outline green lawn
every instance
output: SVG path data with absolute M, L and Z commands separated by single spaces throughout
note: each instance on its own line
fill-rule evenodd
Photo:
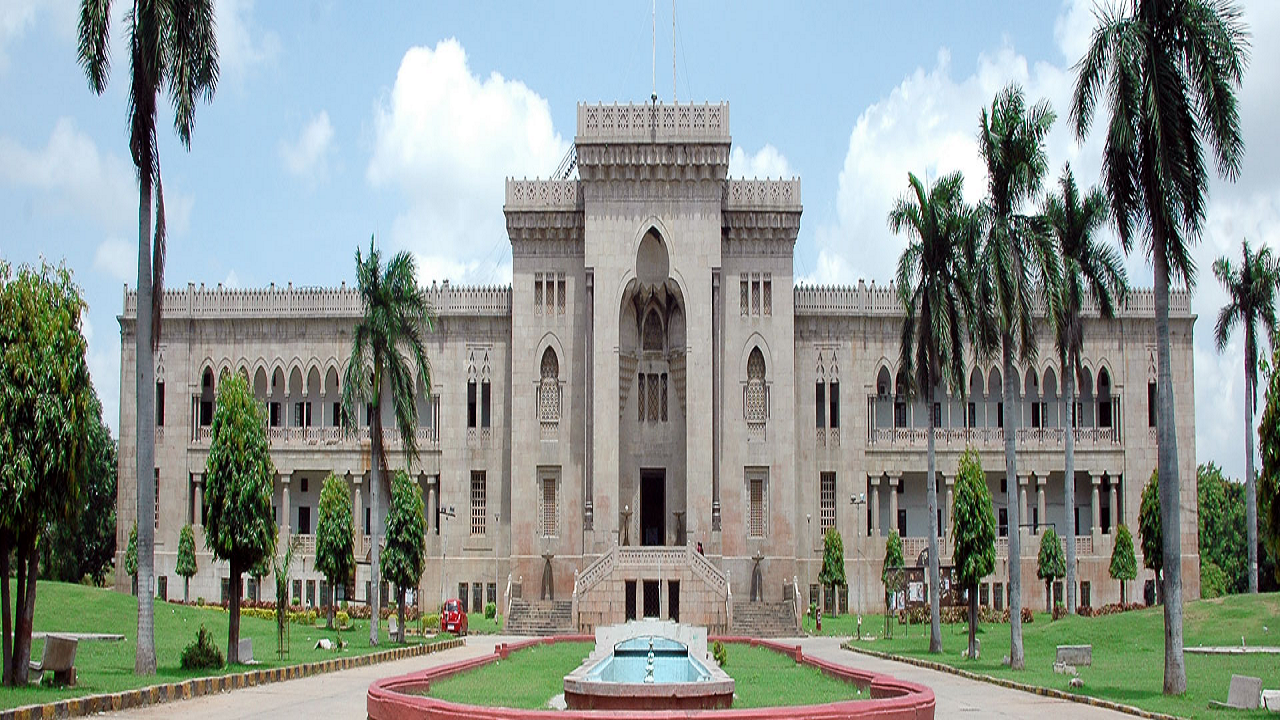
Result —
M 447 701 L 526 709 L 546 708 L 550 699 L 563 692 L 563 677 L 579 666 L 593 648 L 592 643 L 559 643 L 554 645 L 538 645 L 515 652 L 509 658 L 432 684 L 427 694 Z M 729 660 L 724 670 L 735 679 L 735 709 L 823 703 L 860 697 L 858 689 L 852 685 L 830 677 L 809 666 L 798 665 L 789 657 L 762 647 L 752 647 L 735 643 L 726 645 Z
M 928 626 L 896 626 L 892 640 L 850 641 L 854 645 L 874 650 L 936 661 L 979 673 L 1067 691 L 1069 677 L 1053 673 L 1052 666 L 1058 644 L 1092 644 L 1093 666 L 1078 669 L 1085 686 L 1076 692 L 1137 706 L 1148 710 L 1192 718 L 1267 718 L 1266 712 L 1250 713 L 1207 709 L 1209 700 L 1225 701 L 1231 674 L 1262 677 L 1264 689 L 1280 687 L 1280 657 L 1273 655 L 1227 656 L 1185 655 L 1188 687 L 1184 697 L 1163 696 L 1163 608 L 1155 608 L 1099 618 L 1068 617 L 1052 623 L 1045 614 L 1036 614 L 1034 623 L 1024 626 L 1025 671 L 1013 672 L 1000 663 L 1009 650 L 1009 625 L 992 624 L 979 627 L 983 654 L 974 662 L 959 657 L 967 645 L 967 625 L 943 625 L 943 655 L 928 654 Z M 1187 647 L 1224 645 L 1239 646 L 1242 635 L 1249 646 L 1280 646 L 1280 593 L 1255 596 L 1240 595 L 1188 603 L 1185 614 L 1184 636 Z M 881 616 L 864 616 L 863 631 L 880 634 L 884 624 Z M 824 632 L 842 626 L 824 619 Z
M 140 677 L 133 674 L 136 640 L 136 599 L 130 595 L 79 585 L 42 581 L 38 584 L 34 623 L 35 631 L 93 632 L 123 634 L 126 640 L 118 642 L 81 641 L 76 652 L 77 687 L 61 689 L 32 686 L 18 689 L 0 687 L 0 709 L 79 696 L 113 692 L 219 673 L 183 671 L 178 667 L 181 650 L 194 639 L 201 624 L 205 625 L 225 654 L 229 615 L 220 609 L 190 607 L 159 601 L 154 604 L 158 669 L 155 677 Z M 383 641 L 376 649 L 369 645 L 368 621 L 354 621 L 355 626 L 340 635 L 350 646 L 341 653 L 314 649 L 316 641 L 323 637 L 336 638 L 336 632 L 298 624 L 291 625 L 290 656 L 280 661 L 276 657 L 276 630 L 274 620 L 241 617 L 241 637 L 252 638 L 255 659 L 267 668 L 318 661 L 342 655 L 359 655 L 395 647 L 386 637 L 386 624 L 382 623 Z M 34 640 L 32 658 L 38 660 L 43 648 L 43 640 Z M 252 668 L 242 665 L 226 668 L 221 672 L 241 672 Z M 423 642 L 411 637 L 408 642 Z
M 472 613 L 468 615 L 468 634 L 487 635 L 501 634 L 503 627 L 503 618 L 499 615 L 487 620 L 482 613 Z

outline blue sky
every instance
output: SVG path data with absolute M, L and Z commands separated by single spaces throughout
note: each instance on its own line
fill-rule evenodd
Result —
M 161 157 L 170 223 L 168 282 L 252 287 L 269 284 L 332 285 L 352 278 L 354 249 L 376 232 L 382 245 L 418 254 L 423 278 L 482 284 L 509 282 L 511 258 L 501 211 L 504 176 L 547 177 L 573 142 L 577 102 L 643 102 L 655 86 L 662 101 L 730 101 L 734 176 L 801 176 L 805 211 L 796 251 L 796 278 L 817 283 L 887 282 L 903 242 L 888 232 L 884 218 L 910 171 L 931 176 L 962 169 L 971 200 L 981 197 L 985 181 L 974 140 L 979 111 L 1006 82 L 1015 81 L 1065 115 L 1078 59 L 1093 25 L 1092 0 L 844 3 L 680 2 L 676 7 L 676 81 L 672 77 L 672 4 L 658 1 L 655 74 L 650 2 L 457 3 L 277 3 L 217 0 L 222 76 L 213 104 L 200 106 L 190 154 L 180 147 L 162 114 Z M 76 0 L 6 0 L 0 4 L 0 187 L 0 256 L 12 262 L 66 260 L 88 297 L 91 369 L 112 426 L 118 425 L 119 331 L 123 285 L 136 279 L 137 194 L 126 142 L 127 59 L 121 22 L 113 28 L 113 75 L 104 97 L 91 94 L 75 56 Z M 1280 3 L 1257 0 L 1243 4 L 1253 36 L 1253 57 L 1240 97 L 1248 155 L 1239 183 L 1214 182 L 1206 234 L 1194 253 L 1202 269 L 1193 306 L 1198 315 L 1195 358 L 1197 460 L 1215 460 L 1236 477 L 1243 473 L 1241 341 L 1219 356 L 1211 345 L 1212 320 L 1224 298 L 1208 267 L 1219 254 L 1238 256 L 1240 239 L 1280 246 L 1280 153 L 1269 132 L 1280 123 Z M 1054 177 L 1068 160 L 1083 183 L 1097 182 L 1100 136 L 1077 143 L 1060 118 L 1048 143 Z M 1132 281 L 1149 286 L 1150 272 L 1138 254 L 1128 259 Z

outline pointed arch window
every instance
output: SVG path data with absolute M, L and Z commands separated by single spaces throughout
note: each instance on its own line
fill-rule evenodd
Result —
M 653 351 L 660 352 L 664 349 L 664 333 L 660 317 L 655 309 L 650 309 L 647 314 L 644 323 L 642 345 L 643 350 L 647 352 Z
M 769 408 L 768 389 L 766 382 L 766 367 L 764 357 L 759 347 L 754 347 L 749 356 L 747 366 L 747 381 L 744 391 L 744 416 L 749 424 L 762 425 L 767 421 Z
M 558 376 L 559 372 L 558 358 L 553 348 L 547 347 L 544 352 L 541 360 L 538 396 L 538 406 L 539 418 L 544 428 L 555 429 L 560 419 L 561 413 L 561 390 Z

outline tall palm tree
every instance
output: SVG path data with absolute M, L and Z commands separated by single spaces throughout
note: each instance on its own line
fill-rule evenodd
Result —
M 160 340 L 166 238 L 165 219 L 156 127 L 159 93 L 163 87 L 174 109 L 174 130 L 189 151 L 197 101 L 212 99 L 219 75 L 213 0 L 134 0 L 127 18 L 131 70 L 128 115 L 131 154 L 139 182 L 139 239 L 135 370 L 137 406 L 136 427 L 137 517 L 145 520 L 138 523 L 138 636 L 134 672 L 154 675 L 156 667 L 153 608 L 154 598 L 154 527 L 148 519 L 154 515 L 154 441 L 155 389 L 153 353 Z M 105 91 L 110 68 L 109 45 L 112 0 L 82 0 L 78 32 L 78 56 L 93 91 L 100 95 Z M 155 233 L 152 240 L 153 184 L 154 192 Z
M 897 293 L 905 313 L 902 328 L 900 366 L 913 395 L 923 394 L 929 418 L 926 488 L 928 527 L 928 569 L 931 588 L 940 588 L 937 512 L 935 439 L 936 418 L 933 411 L 937 386 L 943 381 L 957 398 L 964 395 L 964 343 L 970 320 L 975 316 L 973 288 L 970 276 L 979 232 L 975 211 L 964 204 L 962 196 L 963 177 L 959 172 L 944 176 L 927 189 L 913 173 L 908 174 L 910 190 L 898 200 L 887 218 L 894 233 L 906 233 L 910 239 L 898 262 Z M 930 593 L 930 653 L 942 652 L 938 591 Z
M 1275 304 L 1280 277 L 1280 264 L 1266 245 L 1252 253 L 1246 239 L 1242 244 L 1242 263 L 1237 267 L 1226 257 L 1219 257 L 1212 266 L 1214 274 L 1228 292 L 1230 300 L 1220 311 L 1215 327 L 1214 339 L 1219 353 L 1224 352 L 1233 329 L 1240 324 L 1244 329 L 1245 399 L 1244 405 L 1245 423 L 1246 477 L 1245 481 L 1248 558 L 1248 587 L 1250 593 L 1258 593 L 1257 542 L 1257 509 L 1254 464 L 1254 426 L 1253 417 L 1257 396 L 1258 344 L 1258 325 L 1266 330 L 1269 345 L 1275 347 L 1277 327 Z
M 1082 198 L 1068 163 L 1059 180 L 1060 194 L 1048 193 L 1043 204 L 1042 215 L 1059 252 L 1061 270 L 1057 306 L 1053 321 L 1063 385 L 1063 405 L 1066 422 L 1065 440 L 1064 505 L 1068 510 L 1066 559 L 1067 612 L 1074 615 L 1077 603 L 1074 530 L 1070 520 L 1071 508 L 1075 508 L 1074 489 L 1075 466 L 1074 449 L 1074 415 L 1076 380 L 1083 373 L 1080 358 L 1083 344 L 1084 326 L 1081 314 L 1086 297 L 1091 297 L 1097 305 L 1100 317 L 1113 318 L 1118 303 L 1123 303 L 1127 295 L 1127 279 L 1121 258 L 1116 249 L 1099 241 L 1095 235 L 1107 221 L 1108 209 L 1106 198 L 1098 188 L 1090 188 Z
M 982 109 L 979 147 L 988 172 L 988 227 L 979 262 L 978 304 L 985 314 L 985 328 L 975 345 L 988 354 L 999 347 L 1002 364 L 1007 497 L 1011 646 L 1010 659 L 1013 670 L 1024 668 L 1021 616 L 1020 525 L 1016 463 L 1016 435 L 1019 418 L 1017 399 L 1018 377 L 1014 365 L 1014 356 L 1024 363 L 1033 363 L 1037 353 L 1033 307 L 1037 289 L 1042 290 L 1047 303 L 1052 309 L 1057 281 L 1057 259 L 1039 218 L 1022 214 L 1023 206 L 1037 195 L 1048 168 L 1044 142 L 1056 116 L 1044 99 L 1028 109 L 1021 88 L 1012 83 L 997 94 L 989 111 Z
M 1104 183 L 1123 248 L 1130 252 L 1135 234 L 1141 233 L 1154 270 L 1154 298 L 1157 350 L 1157 416 L 1159 491 L 1165 556 L 1181 558 L 1179 477 L 1168 315 L 1170 281 L 1193 284 L 1195 267 L 1188 249 L 1199 237 L 1205 216 L 1208 176 L 1202 145 L 1207 141 L 1213 148 L 1219 175 L 1231 181 L 1238 176 L 1244 152 L 1236 96 L 1248 58 L 1248 34 L 1238 6 L 1228 0 L 1130 0 L 1122 6 L 1101 11 L 1087 51 L 1079 63 L 1071 113 L 1077 136 L 1082 139 L 1090 128 L 1098 102 L 1104 99 L 1110 116 L 1103 158 Z M 1181 565 L 1171 561 L 1164 571 L 1165 654 L 1164 693 L 1181 695 L 1187 687 L 1183 655 Z
M 371 573 L 370 596 L 371 617 L 370 642 L 375 645 L 379 642 L 380 606 L 380 539 L 385 519 L 380 498 L 390 498 L 390 479 L 385 449 L 383 409 L 389 402 L 404 450 L 406 467 L 417 460 L 415 392 L 415 375 L 430 394 L 431 375 L 423 338 L 434 326 L 434 314 L 425 293 L 418 285 L 413 257 L 407 252 L 396 253 L 383 268 L 381 255 L 372 239 L 367 259 L 356 249 L 357 288 L 361 298 L 362 314 L 353 331 L 352 350 L 344 375 L 341 404 L 346 428 L 357 428 L 357 407 L 364 403 L 370 408 L 369 421 L 370 441 Z

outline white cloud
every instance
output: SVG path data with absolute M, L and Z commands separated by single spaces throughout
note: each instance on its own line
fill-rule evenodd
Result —
M 281 43 L 278 35 L 273 30 L 260 32 L 252 18 L 255 0 L 219 0 L 215 5 L 215 19 L 216 23 L 220 73 L 225 78 L 238 79 L 255 66 L 271 62 L 279 55 Z
M 119 438 L 119 428 L 120 342 L 119 333 L 109 333 L 105 338 L 96 338 L 93 326 L 86 313 L 83 317 L 83 333 L 88 344 L 87 357 L 91 381 L 98 394 L 103 407 L 103 420 L 113 429 L 115 437 Z
M 94 267 L 120 282 L 125 282 L 136 285 L 138 253 L 138 245 L 134 242 L 129 242 L 118 238 L 110 237 L 98 245 L 93 262 Z
M 65 28 L 74 28 L 77 18 L 77 3 L 72 0 L 5 0 L 0 6 L 0 73 L 9 69 L 9 61 L 6 48 L 22 39 L 30 28 L 34 26 L 42 14 L 51 15 L 53 28 L 65 29 L 62 32 L 70 34 Z
M 392 244 L 453 263 L 437 264 L 438 271 L 458 272 L 496 244 L 507 242 L 502 211 L 505 177 L 547 177 L 558 165 L 570 146 L 553 127 L 548 102 L 519 81 L 507 79 L 495 72 L 482 79 L 470 71 L 463 47 L 454 39 L 441 41 L 433 48 L 413 47 L 404 54 L 392 91 L 374 112 L 375 142 L 366 177 L 375 188 L 398 188 L 407 205 L 392 225 Z
M 295 140 L 281 142 L 280 153 L 286 169 L 293 175 L 313 181 L 322 178 L 327 171 L 327 157 L 332 146 L 334 133 L 327 111 L 322 110 L 309 121 Z
M 791 169 L 787 160 L 777 149 L 770 144 L 766 144 L 757 153 L 750 155 L 740 146 L 735 146 L 731 152 L 728 173 L 730 177 L 738 178 L 761 179 L 780 178 L 789 179 L 795 176 Z
M 980 110 L 1011 80 L 1021 84 L 1029 101 L 1047 98 L 1059 116 L 1047 143 L 1051 169 L 1047 182 L 1055 184 L 1064 162 L 1069 161 L 1081 186 L 1099 182 L 1103 128 L 1101 120 L 1083 144 L 1077 142 L 1067 120 L 1075 78 L 1073 66 L 1085 50 L 1095 21 L 1093 0 L 1065 0 L 1053 31 L 1062 60 L 1055 63 L 1031 63 L 1009 45 L 981 54 L 974 70 L 958 74 L 945 47 L 941 49 L 931 69 L 918 68 L 882 99 L 866 108 L 853 126 L 837 192 L 835 223 L 815 229 L 819 266 L 801 278 L 803 282 L 849 284 L 861 277 L 888 283 L 906 239 L 891 234 L 884 220 L 895 199 L 905 191 L 908 171 L 932 180 L 945 173 L 959 170 L 965 174 L 965 197 L 973 202 L 985 195 L 985 170 L 978 155 L 976 135 Z M 1242 389 L 1243 364 L 1238 340 L 1220 356 L 1212 345 L 1212 324 L 1225 298 L 1210 271 L 1212 260 L 1223 253 L 1237 258 L 1242 237 L 1280 247 L 1280 182 L 1273 170 L 1280 162 L 1280 146 L 1270 141 L 1273 128 L 1280 123 L 1280 107 L 1273 101 L 1280 88 L 1280 45 L 1256 41 L 1280 35 L 1280 3 L 1246 2 L 1244 14 L 1257 44 L 1239 98 L 1247 152 L 1239 183 L 1212 182 L 1205 236 L 1192 252 L 1201 271 L 1192 310 L 1198 315 L 1194 353 L 1198 461 L 1216 460 L 1231 476 L 1243 476 Z M 1149 287 L 1153 277 L 1139 245 L 1126 260 L 1132 284 Z
M 460 260 L 439 255 L 426 255 L 414 252 L 415 263 L 419 280 L 424 285 L 447 280 L 452 284 L 461 284 L 471 286 L 509 285 L 512 281 L 513 271 L 509 255 L 493 257 L 498 253 L 491 253 L 491 257 L 485 258 Z

